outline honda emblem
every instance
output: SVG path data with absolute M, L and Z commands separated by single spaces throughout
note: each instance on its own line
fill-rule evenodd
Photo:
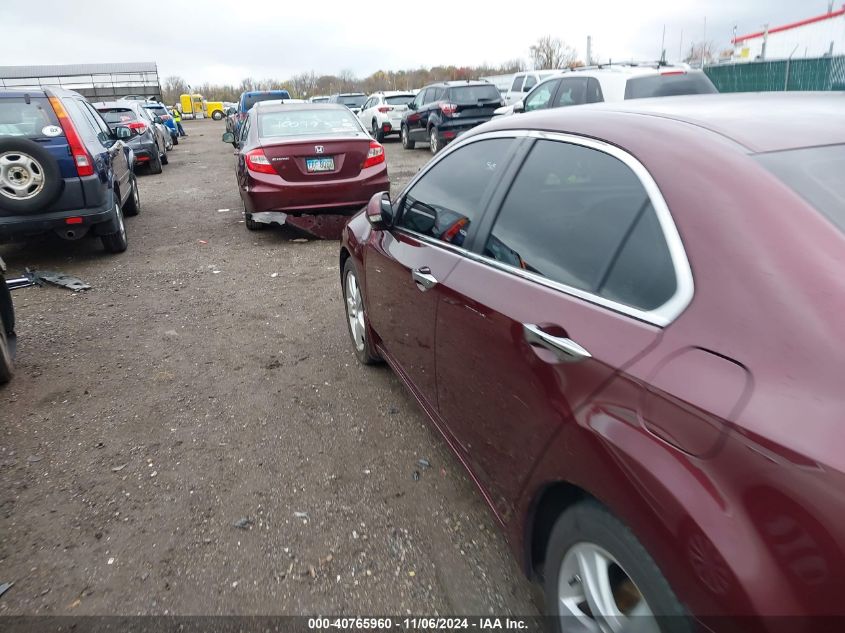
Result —
M 322 154 L 324 151 L 324 146 L 315 146 L 315 153 L 320 154 Z

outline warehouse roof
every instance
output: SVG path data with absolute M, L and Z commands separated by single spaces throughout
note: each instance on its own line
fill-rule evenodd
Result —
M 124 63 L 75 64 L 57 65 L 15 66 L 0 66 L 0 78 L 7 79 L 19 79 L 45 77 L 66 77 L 70 76 L 100 74 L 157 72 L 156 62 L 129 62 Z

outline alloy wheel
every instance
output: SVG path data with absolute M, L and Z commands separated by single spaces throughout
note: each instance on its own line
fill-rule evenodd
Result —
M 363 351 L 365 343 L 365 330 L 363 304 L 361 292 L 355 273 L 349 272 L 346 278 L 346 295 L 347 313 L 350 329 L 350 334 L 358 351 Z
M 0 193 L 6 197 L 15 200 L 25 200 L 33 198 L 41 192 L 45 185 L 45 178 L 43 166 L 33 157 L 25 153 L 17 151 L 8 151 L 0 155 Z
M 558 577 L 558 609 L 562 619 L 561 626 L 563 630 L 575 630 L 587 633 L 614 633 L 631 630 L 646 633 L 659 633 L 660 629 L 657 621 L 639 589 L 615 558 L 604 549 L 593 543 L 581 542 L 572 546 L 564 557 Z M 632 626 L 635 619 L 637 626 Z
M 432 154 L 436 154 L 439 149 L 439 141 L 436 129 L 431 127 L 430 134 L 430 147 Z

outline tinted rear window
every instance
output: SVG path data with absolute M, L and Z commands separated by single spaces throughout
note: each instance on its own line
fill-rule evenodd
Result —
M 251 95 L 246 95 L 244 98 L 244 110 L 248 111 L 258 102 L 270 100 L 289 99 L 291 95 L 286 91 L 277 91 L 270 93 L 263 93 Z
M 338 98 L 338 102 L 349 107 L 358 107 L 362 105 L 368 98 L 364 95 L 352 95 L 346 96 L 341 94 Z
M 791 188 L 826 217 L 841 230 L 845 233 L 845 145 L 830 146 L 788 150 L 757 155 L 756 160 Z
M 162 106 L 145 106 L 145 109 L 154 113 L 160 116 L 168 114 L 167 109 Z
M 44 136 L 43 128 L 47 126 L 58 126 L 58 121 L 49 102 L 46 97 L 30 97 L 28 104 L 23 97 L 0 98 L 0 136 L 15 136 L 38 137 Z
M 449 91 L 449 101 L 458 105 L 474 105 L 480 102 L 499 102 L 501 98 L 499 91 L 491 84 L 489 85 L 452 87 Z
M 348 109 L 319 109 L 309 110 L 293 110 L 264 113 L 259 116 L 259 138 L 270 138 L 319 135 L 355 134 L 363 132 L 356 118 Z
M 626 84 L 624 99 L 632 99 L 693 94 L 709 94 L 718 92 L 710 80 L 702 71 L 676 74 L 651 75 L 629 79 Z
M 406 105 L 410 103 L 416 97 L 412 95 L 393 96 L 385 97 L 385 102 L 390 105 Z
M 108 108 L 102 109 L 98 108 L 98 110 L 106 122 L 111 125 L 132 122 L 138 120 L 138 116 L 132 109 L 124 108 Z

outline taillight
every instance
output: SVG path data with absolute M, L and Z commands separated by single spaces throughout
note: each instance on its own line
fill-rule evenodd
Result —
M 144 134 L 147 130 L 147 125 L 142 122 L 131 122 L 126 125 L 134 131 L 139 135 Z
M 77 171 L 78 176 L 90 176 L 94 174 L 93 160 L 83 145 L 70 118 L 58 97 L 49 97 L 50 102 L 67 139 L 74 161 Z
M 385 161 L 384 149 L 383 146 L 375 141 L 371 141 L 368 152 L 367 157 L 362 165 L 362 169 L 377 165 Z
M 439 106 L 442 112 L 446 116 L 450 116 L 454 115 L 457 110 L 457 105 L 453 103 L 445 102 L 440 102 Z
M 171 116 L 167 114 L 162 114 L 164 115 L 160 115 L 162 119 L 166 121 L 171 119 Z
M 249 151 L 245 156 L 248 169 L 253 172 L 271 174 L 275 173 L 275 171 L 261 148 Z
M 389 106 L 380 106 L 377 110 L 381 113 L 385 113 L 392 110 L 393 108 Z
M 687 73 L 683 70 L 674 70 L 670 71 L 661 71 L 660 74 L 664 76 L 671 75 L 680 75 L 685 74 Z

